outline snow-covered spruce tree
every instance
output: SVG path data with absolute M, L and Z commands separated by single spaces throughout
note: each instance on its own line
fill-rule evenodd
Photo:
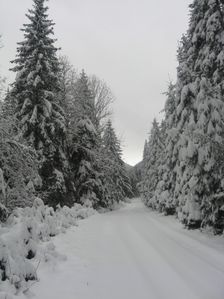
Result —
M 92 205 L 93 207 L 97 208 L 100 204 L 104 195 L 104 190 L 102 182 L 102 174 L 100 170 L 98 155 L 98 151 L 100 144 L 99 136 L 94 126 L 93 104 L 94 105 L 92 93 L 89 87 L 88 78 L 83 70 L 77 82 L 74 109 L 71 121 L 72 127 L 70 128 L 69 135 L 70 161 L 71 160 L 74 177 L 74 182 L 76 190 L 76 198 L 79 202 Z
M 0 75 L 0 106 L 2 103 L 2 101 L 4 97 L 4 80 Z
M 166 190 L 165 192 L 165 182 L 164 180 L 166 171 L 165 166 L 164 168 L 166 162 L 165 151 L 165 147 L 166 133 L 167 135 L 166 128 L 166 123 L 163 119 L 159 126 L 159 139 L 158 156 L 157 154 L 158 159 L 156 165 L 157 163 L 157 183 L 154 190 L 154 208 L 159 211 L 164 213 L 167 214 L 171 212 L 168 206 L 168 202 L 166 197 L 168 194 Z M 164 204 L 164 199 L 166 199 L 166 204 Z
M 143 152 L 142 167 L 142 176 L 140 186 L 140 191 L 144 201 L 145 201 L 146 204 L 147 193 L 146 178 L 147 168 L 147 164 L 149 152 L 149 141 L 147 140 L 145 140 Z
M 143 160 L 144 162 L 147 156 L 148 145 L 148 141 L 146 140 L 145 140 L 143 152 Z
M 177 81 L 176 85 L 175 108 L 170 116 L 169 131 L 166 142 L 166 147 L 168 147 L 168 161 L 171 167 L 171 171 L 170 175 L 172 175 L 171 188 L 171 196 L 174 198 L 170 201 L 175 203 L 176 208 L 176 212 L 178 212 L 179 203 L 180 199 L 180 195 L 182 188 L 181 181 L 183 177 L 182 169 L 183 163 L 180 158 L 181 149 L 184 147 L 184 143 L 182 137 L 181 139 L 181 134 L 188 125 L 188 121 L 192 113 L 192 108 L 194 99 L 193 86 L 191 83 L 192 71 L 190 68 L 190 60 L 188 60 L 189 43 L 188 36 L 184 35 L 181 40 L 177 56 L 179 64 L 177 68 Z
M 175 192 L 179 200 L 179 216 L 184 223 L 189 227 L 198 227 L 201 225 L 209 225 L 213 226 L 216 233 L 222 232 L 224 227 L 224 216 L 222 212 L 222 207 L 224 203 L 223 196 L 223 164 L 217 164 L 218 157 L 212 143 L 223 141 L 223 99 L 224 57 L 223 42 L 224 26 L 223 21 L 224 17 L 223 6 L 223 1 L 213 0 L 197 0 L 190 6 L 191 10 L 189 29 L 186 36 L 184 48 L 184 58 L 178 69 L 177 96 L 177 129 L 179 133 L 179 141 L 177 145 L 179 154 L 176 167 L 177 172 L 177 176 Z
M 125 165 L 121 157 L 122 153 L 120 143 L 113 128 L 110 119 L 107 123 L 103 137 L 104 155 L 107 159 L 107 163 L 105 166 L 104 174 L 105 174 L 107 186 L 109 191 L 109 196 L 112 204 L 123 200 L 127 197 L 131 197 L 132 195 L 131 186 L 130 182 Z
M 16 119 L 14 115 L 15 104 L 12 99 L 10 92 L 9 91 L 5 97 L 4 87 L 1 91 L 1 81 L 0 84 L 0 103 L 1 101 L 0 110 L 0 222 L 5 221 L 10 212 L 16 207 L 20 206 L 21 207 L 27 206 L 31 204 L 34 197 L 34 185 L 38 182 L 37 165 L 35 152 L 24 144 L 24 140 L 22 138 L 18 138 L 18 131 Z
M 160 161 L 158 167 L 158 179 L 159 181 L 156 188 L 155 194 L 157 198 L 158 202 L 158 207 L 159 211 L 164 212 L 165 215 L 174 214 L 176 206 L 174 192 L 176 177 L 175 169 L 176 163 L 177 152 L 175 152 L 175 146 L 178 139 L 177 131 L 175 127 L 176 123 L 176 108 L 175 103 L 176 89 L 174 84 L 170 83 L 168 87 L 168 91 L 164 94 L 168 97 L 167 98 L 164 111 L 165 115 L 163 122 L 162 121 L 161 134 L 162 134 L 161 139 L 163 143 L 163 147 Z
M 111 121 L 109 120 L 106 125 L 103 137 L 103 154 L 105 158 L 106 162 L 104 172 L 106 179 L 106 185 L 109 191 L 109 196 L 111 204 L 124 200 L 127 197 L 131 197 L 132 195 L 131 186 L 130 182 L 125 165 L 121 157 L 122 153 L 120 142 L 117 137 L 113 127 Z
M 16 108 L 17 104 L 15 99 L 12 95 L 12 94 L 11 90 L 8 89 L 3 99 L 2 100 L 2 104 L 0 109 L 1 117 L 5 119 L 9 119 L 9 118 L 13 119 L 14 123 L 16 121 L 15 112 L 16 112 Z
M 133 196 L 134 197 L 139 197 L 140 195 L 140 185 L 142 178 L 142 161 L 141 161 L 133 167 L 129 168 L 125 167 L 127 168 L 127 172 L 129 177 L 132 190 Z
M 5 80 L 0 74 L 0 108 L 1 106 L 3 98 L 4 100 L 5 88 Z M 1 38 L 1 34 L 0 37 L 0 50 L 2 47 Z
M 152 127 L 148 143 L 147 156 L 146 154 L 145 165 L 145 169 L 143 181 L 143 190 L 145 190 L 144 194 L 145 198 L 145 202 L 147 206 L 157 209 L 158 207 L 158 203 L 155 194 L 156 187 L 159 181 L 159 166 L 161 159 L 161 158 L 163 151 L 163 143 L 161 131 L 159 124 L 155 118 L 152 125 Z
M 78 75 L 76 71 L 66 56 L 60 56 L 59 59 L 59 69 L 58 78 L 59 82 L 60 90 L 58 94 L 59 100 L 63 109 L 65 113 L 66 123 L 67 129 L 69 125 L 73 116 L 73 112 L 75 104 L 74 97 L 75 99 L 76 88 L 76 84 L 78 79 Z
M 4 205 L 8 210 L 8 212 L 12 211 L 16 207 L 25 207 L 31 205 L 35 195 L 35 187 L 41 185 L 41 180 L 38 175 L 38 166 L 36 154 L 34 150 L 26 145 L 22 138 L 18 138 L 17 134 L 18 132 L 16 119 L 9 115 L 0 111 L 0 205 Z M 2 216 L 0 210 L 0 221 L 3 221 Z
M 17 102 L 16 114 L 19 121 L 21 131 L 28 144 L 34 148 L 37 152 L 41 163 L 40 172 L 43 182 L 42 192 L 46 202 L 51 205 L 64 204 L 71 200 L 68 190 L 69 186 L 68 171 L 68 165 L 64 149 L 65 133 L 66 133 L 64 112 L 56 95 L 59 91 L 58 76 L 57 78 L 59 68 L 57 56 L 56 55 L 57 49 L 54 45 L 55 41 L 52 37 L 54 23 L 48 19 L 47 9 L 49 8 L 45 6 L 45 0 L 34 0 L 33 9 L 29 10 L 27 16 L 30 21 L 22 30 L 24 33 L 24 41 L 18 43 L 17 56 L 13 62 L 16 66 L 12 70 L 17 73 L 12 94 L 15 98 Z

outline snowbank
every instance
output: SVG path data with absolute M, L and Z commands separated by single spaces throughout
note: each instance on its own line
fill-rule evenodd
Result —
M 65 259 L 65 257 L 56 252 L 54 244 L 50 242 L 51 238 L 63 232 L 71 226 L 77 225 L 77 219 L 84 219 L 94 214 L 95 212 L 92 208 L 86 207 L 76 204 L 71 208 L 65 207 L 58 207 L 56 211 L 49 207 L 45 206 L 42 200 L 37 198 L 31 208 L 17 209 L 9 218 L 6 224 L 0 224 L 0 299 L 11 298 L 9 294 L 16 294 L 27 291 L 31 284 L 38 280 L 37 270 L 40 263 L 45 262 L 61 260 Z

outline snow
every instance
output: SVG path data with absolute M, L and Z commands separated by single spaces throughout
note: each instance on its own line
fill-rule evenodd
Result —
M 127 204 L 119 210 L 103 214 L 97 214 L 80 222 L 78 227 L 70 227 L 65 234 L 60 234 L 53 238 L 54 245 L 60 253 L 67 256 L 67 260 L 51 264 L 40 263 L 37 273 L 39 279 L 26 294 L 30 297 L 37 299 L 75 299 L 134 299 L 138 298 L 143 299 L 224 299 L 224 237 L 211 236 L 197 231 L 187 231 L 172 217 L 165 217 L 146 208 L 140 200 L 136 199 L 132 202 Z M 25 295 L 21 294 L 16 299 L 26 299 Z
M 44 264 L 54 264 L 65 259 L 64 255 L 57 252 L 54 245 L 51 240 L 52 237 L 65 232 L 69 227 L 77 225 L 77 219 L 83 219 L 95 213 L 93 209 L 76 204 L 72 208 L 64 207 L 58 207 L 55 212 L 53 208 L 45 206 L 41 199 L 36 198 L 31 208 L 17 209 L 9 218 L 6 224 L 0 224 L 0 299 L 5 297 L 4 292 L 10 294 L 17 294 L 26 292 L 38 278 L 37 270 L 41 261 Z
M 33 110 L 32 115 L 30 119 L 30 123 L 34 125 L 37 121 L 37 105 L 35 105 Z

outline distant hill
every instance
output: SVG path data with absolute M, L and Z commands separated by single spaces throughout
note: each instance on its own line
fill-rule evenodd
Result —
M 132 189 L 134 196 L 139 196 L 138 184 L 141 182 L 142 178 L 143 165 L 143 161 L 142 161 L 133 166 L 129 165 L 125 163 L 126 168 L 131 182 L 132 188 Z
M 130 165 L 126 163 L 125 162 L 125 166 L 128 173 L 135 167 Z

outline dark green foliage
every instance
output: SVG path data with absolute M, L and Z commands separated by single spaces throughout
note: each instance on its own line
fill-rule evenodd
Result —
M 167 214 L 176 213 L 181 221 L 189 228 L 197 228 L 201 226 L 211 226 L 215 233 L 222 233 L 224 228 L 223 211 L 224 176 L 222 159 L 224 131 L 224 119 L 223 115 L 224 107 L 224 50 L 223 46 L 224 18 L 223 1 L 217 0 L 194 0 L 190 7 L 190 19 L 188 31 L 182 38 L 178 51 L 177 81 L 175 86 L 170 85 L 167 95 L 167 100 L 165 108 L 164 131 L 163 138 L 165 147 L 161 156 L 148 145 L 144 161 L 147 169 L 144 174 L 146 178 L 143 191 L 146 197 L 152 198 L 153 207 Z M 147 167 L 147 161 L 151 160 L 152 155 L 152 161 L 158 168 L 158 182 L 156 185 L 157 177 L 157 171 L 150 163 Z M 147 203 L 151 201 L 147 198 Z
M 112 125 L 111 121 L 108 121 L 105 130 L 103 138 L 104 151 L 104 155 L 107 160 L 107 168 L 106 175 L 108 184 L 108 188 L 110 191 L 111 196 L 116 203 L 122 200 L 126 197 L 132 197 L 132 190 L 129 178 L 126 169 L 124 162 L 122 160 L 121 155 L 122 153 L 120 143 L 116 135 Z
M 104 82 L 93 76 L 90 80 L 83 71 L 78 80 L 74 70 L 67 60 L 58 60 L 57 55 L 58 50 L 55 46 L 54 31 L 54 24 L 48 17 L 48 8 L 45 4 L 47 0 L 33 0 L 33 8 L 29 10 L 27 16 L 29 23 L 23 26 L 24 40 L 18 44 L 17 53 L 12 70 L 16 73 L 16 78 L 11 90 L 7 93 L 0 111 L 1 120 L 0 133 L 3 137 L 0 143 L 0 168 L 2 176 L 0 184 L 0 200 L 6 203 L 10 199 L 12 207 L 29 205 L 25 198 L 32 200 L 36 195 L 44 199 L 45 203 L 53 207 L 60 205 L 72 205 L 75 201 L 91 205 L 96 208 L 102 207 L 107 208 L 128 196 L 132 196 L 130 182 L 123 162 L 121 158 L 121 147 L 113 130 L 114 149 L 102 141 L 102 137 L 106 121 L 110 113 L 109 105 L 113 100 L 113 96 L 110 90 Z M 28 253 L 28 257 L 32 257 L 32 253 Z M 34 158 L 30 158 L 31 152 Z M 16 156 L 19 150 L 20 155 Z M 20 171 L 21 176 L 17 176 Z
M 77 85 L 75 103 L 75 110 L 73 124 L 73 132 L 71 132 L 70 149 L 70 156 L 74 178 L 74 182 L 76 190 L 76 198 L 80 203 L 90 204 L 94 207 L 98 207 L 104 195 L 102 181 L 102 175 L 100 171 L 99 159 L 97 154 L 100 144 L 99 145 L 100 140 L 99 136 L 94 125 L 93 106 L 94 104 L 92 95 L 89 86 L 87 77 L 83 70 L 80 76 L 79 80 L 77 81 Z
M 13 61 L 16 65 L 13 69 L 17 74 L 12 93 L 17 103 L 16 111 L 16 115 L 19 121 L 19 126 L 24 137 L 29 145 L 37 151 L 41 165 L 40 172 L 43 182 L 42 192 L 46 202 L 55 206 L 59 203 L 63 204 L 67 203 L 68 194 L 71 190 L 68 190 L 69 182 L 69 169 L 66 156 L 65 149 L 66 129 L 64 112 L 56 95 L 59 91 L 58 75 L 59 67 L 58 60 L 56 55 L 57 49 L 54 45 L 55 41 L 52 37 L 54 23 L 48 19 L 47 11 L 49 7 L 45 7 L 45 0 L 34 0 L 33 9 L 26 15 L 31 22 L 25 25 L 22 30 L 24 33 L 24 41 L 18 44 L 16 59 Z
M 132 188 L 133 197 L 139 197 L 140 195 L 141 188 L 140 186 L 143 176 L 143 161 L 140 162 L 130 169 L 128 169 L 128 175 L 130 179 L 130 183 Z

